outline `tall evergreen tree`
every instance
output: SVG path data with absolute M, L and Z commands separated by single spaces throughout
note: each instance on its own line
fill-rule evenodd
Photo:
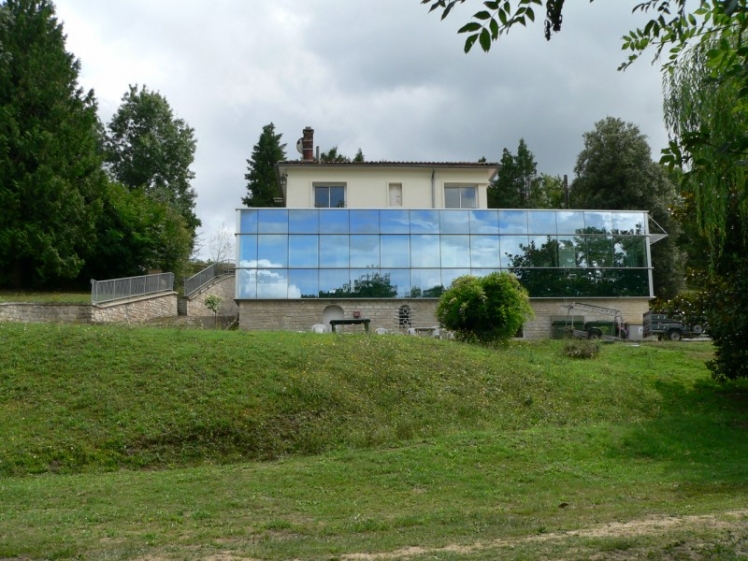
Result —
M 542 188 L 551 184 L 538 177 L 537 166 L 534 156 L 523 139 L 520 139 L 516 155 L 512 154 L 508 149 L 504 148 L 497 177 L 488 189 L 488 208 L 545 208 L 549 206 L 548 197 Z
M 275 199 L 281 192 L 275 168 L 276 163 L 285 160 L 285 143 L 281 144 L 282 133 L 276 134 L 273 122 L 263 127 L 262 132 L 257 143 L 254 147 L 251 158 L 247 160 L 248 170 L 244 177 L 247 182 L 247 196 L 242 198 L 242 203 L 248 207 L 267 207 L 276 206 Z
M 652 160 L 651 151 L 646 139 L 637 126 L 612 117 L 597 122 L 593 131 L 584 134 L 584 147 L 577 160 L 575 171 L 576 176 L 571 187 L 571 207 L 587 209 L 647 210 L 652 218 L 668 233 L 668 237 L 652 246 L 653 276 L 656 296 L 666 299 L 673 298 L 684 285 L 683 252 L 675 245 L 681 228 L 672 215 L 671 208 L 676 199 L 677 192 L 664 169 Z
M 130 86 L 129 91 L 122 97 L 122 103 L 109 123 L 105 146 L 107 163 L 112 176 L 131 190 L 140 189 L 156 200 L 170 205 L 183 217 L 194 238 L 195 231 L 201 224 L 194 211 L 196 194 L 190 183 L 196 174 L 189 169 L 193 162 L 196 146 L 193 129 L 182 119 L 176 118 L 166 98 L 158 92 L 150 91 L 145 87 Z
M 72 54 L 66 51 L 63 28 L 56 18 L 53 4 L 46 0 L 7 0 L 0 5 L 0 283 L 17 287 L 52 286 L 79 274 L 86 254 L 96 238 L 95 223 L 101 208 L 100 196 L 105 182 L 99 150 L 98 120 L 93 92 L 83 93 L 78 84 L 79 64 Z

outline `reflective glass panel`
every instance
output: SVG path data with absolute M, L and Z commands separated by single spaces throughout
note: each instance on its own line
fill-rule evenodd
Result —
M 617 267 L 646 267 L 646 246 L 644 237 L 622 236 L 614 236 L 614 265 Z
M 527 233 L 527 215 L 526 211 L 512 210 L 499 210 L 499 232 L 502 234 L 523 234 Z
M 411 297 L 415 298 L 424 297 L 438 297 L 443 293 L 444 289 L 441 279 L 441 271 L 438 269 L 415 269 L 411 270 Z
M 379 210 L 350 210 L 350 232 L 353 234 L 378 234 L 380 231 L 379 216 Z
M 258 235 L 258 267 L 266 267 L 279 268 L 288 266 L 288 235 Z
M 380 210 L 380 223 L 381 233 L 386 234 L 406 234 L 410 233 L 410 212 L 407 210 Z
M 612 233 L 612 214 L 609 212 L 595 212 L 585 211 L 585 233 L 592 234 L 601 234 Z
M 239 261 L 238 266 L 243 267 L 256 266 L 257 258 L 257 235 L 241 235 L 237 237 L 239 246 L 238 249 Z
M 434 233 L 439 233 L 439 224 L 440 224 L 438 211 L 432 210 L 410 210 L 411 226 L 411 233 L 421 234 Z
M 327 209 L 322 209 L 319 211 L 320 215 L 320 233 L 325 234 L 345 234 L 349 233 L 349 210 Z
M 378 270 L 364 269 L 351 269 L 351 276 L 352 282 L 351 287 L 350 296 L 356 298 L 395 298 L 397 295 L 397 289 L 392 283 L 392 279 L 389 273 L 384 273 Z
M 319 233 L 319 211 L 315 209 L 294 209 L 289 211 L 289 233 L 314 234 Z
M 556 226 L 556 212 L 552 211 L 539 211 L 528 211 L 527 215 L 528 219 L 528 233 L 532 235 L 537 235 L 541 234 L 550 235 L 555 235 L 557 231 Z
M 469 211 L 470 219 L 470 233 L 475 234 L 499 234 L 499 223 L 498 218 L 499 214 L 497 210 L 474 210 Z
M 619 234 L 640 235 L 644 234 L 645 213 L 637 212 L 612 212 L 612 225 L 614 234 Z
M 449 288 L 454 280 L 458 277 L 471 274 L 470 269 L 448 268 L 450 269 L 442 269 L 442 284 L 445 288 Z
M 410 267 L 410 236 L 406 235 L 383 235 L 381 238 L 381 265 L 384 267 Z
M 581 267 L 586 266 L 586 256 L 584 250 L 583 238 L 577 237 L 570 237 L 558 236 L 557 240 L 558 252 L 558 262 L 560 267 L 568 268 Z
M 500 254 L 499 237 L 496 235 L 474 235 L 470 237 L 470 262 L 472 268 L 481 267 L 493 268 L 495 269 L 500 267 Z
M 390 284 L 395 290 L 397 298 L 403 298 L 410 293 L 410 270 L 406 269 L 384 269 L 381 274 L 388 276 Z
M 260 209 L 258 212 L 258 232 L 261 234 L 270 234 L 274 233 L 283 234 L 288 233 L 288 211 L 285 209 Z
M 289 235 L 289 267 L 316 268 L 319 266 L 319 252 L 318 245 L 320 237 L 316 235 Z
M 413 235 L 411 238 L 411 267 L 439 267 L 440 263 L 440 255 L 439 236 L 431 235 Z
M 257 233 L 257 210 L 242 210 L 240 213 L 240 233 L 253 234 Z
M 350 269 L 320 269 L 319 274 L 319 294 L 321 298 L 337 298 L 346 297 L 350 292 L 351 286 Z
M 253 299 L 257 297 L 256 270 L 238 269 L 236 271 L 236 299 Z
M 609 267 L 613 266 L 613 240 L 611 236 L 586 236 L 587 262 L 589 267 Z
M 349 236 L 345 235 L 325 235 L 320 237 L 320 267 L 349 267 Z
M 380 266 L 380 236 L 376 235 L 352 235 L 350 238 L 350 267 L 377 268 Z
M 524 256 L 525 266 L 540 267 L 558 267 L 558 242 L 555 236 L 549 236 L 528 236 L 528 244 L 525 248 Z
M 560 211 L 556 213 L 556 221 L 558 234 L 562 235 L 575 234 L 582 234 L 585 226 L 584 221 L 584 213 L 581 211 Z
M 288 296 L 288 270 L 284 269 L 259 269 L 257 272 L 257 298 L 280 299 L 286 299 Z
M 469 214 L 465 211 L 442 211 L 440 214 L 440 232 L 443 234 L 466 234 L 470 232 Z
M 528 244 L 528 240 L 527 236 L 500 236 L 500 248 L 501 266 L 505 268 L 522 266 L 524 261 L 525 253 L 525 248 Z
M 470 263 L 470 244 L 469 246 L 470 237 L 463 235 L 440 235 L 441 267 L 469 267 Z
M 289 272 L 289 298 L 319 298 L 318 269 L 291 269 Z

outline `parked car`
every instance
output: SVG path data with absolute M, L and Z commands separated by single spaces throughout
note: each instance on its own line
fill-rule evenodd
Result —
M 705 331 L 702 323 L 687 324 L 678 319 L 668 317 L 667 314 L 661 314 L 650 312 L 646 312 L 643 317 L 643 335 L 645 338 L 651 335 L 656 335 L 661 340 L 665 338 L 672 341 L 680 341 L 683 337 L 690 338 L 702 336 Z

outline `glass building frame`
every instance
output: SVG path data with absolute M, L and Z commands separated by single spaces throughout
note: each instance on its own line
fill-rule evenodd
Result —
M 494 272 L 513 272 L 533 298 L 627 297 L 646 298 L 653 296 L 647 212 L 641 211 L 451 209 L 354 209 L 332 208 L 309 209 L 261 208 L 238 210 L 236 299 L 241 300 L 347 299 L 351 298 L 388 299 L 438 298 L 456 277 L 468 274 L 482 276 Z

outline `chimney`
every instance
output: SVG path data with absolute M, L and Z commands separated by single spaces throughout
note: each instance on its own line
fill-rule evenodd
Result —
M 302 161 L 314 161 L 314 142 L 313 138 L 314 130 L 308 126 L 303 129 L 302 146 Z

